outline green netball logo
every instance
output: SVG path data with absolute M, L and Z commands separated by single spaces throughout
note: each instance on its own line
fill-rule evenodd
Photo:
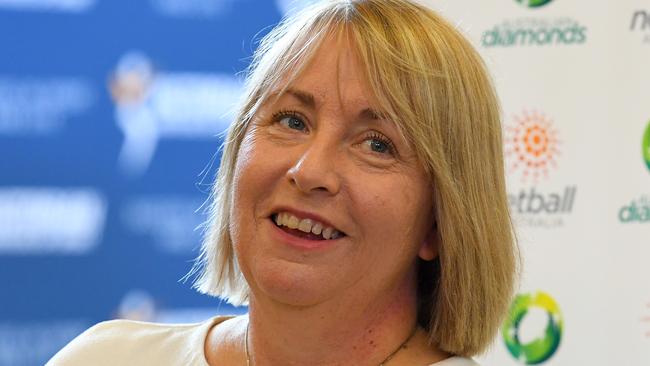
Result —
M 650 168 L 650 122 L 649 122 L 644 134 L 642 145 L 643 153 L 643 157 L 648 168 L 649 170 Z
M 502 332 L 506 346 L 511 354 L 518 360 L 527 365 L 534 365 L 542 363 L 547 360 L 555 353 L 559 346 L 562 334 L 563 322 L 559 307 L 553 298 L 549 295 L 543 292 L 539 292 L 531 294 L 521 294 L 516 297 L 512 304 L 507 318 L 502 327 Z M 531 341 L 524 343 L 520 340 L 520 334 L 523 321 L 533 308 L 539 309 L 546 313 L 546 325 L 544 331 Z
M 517 0 L 515 1 L 525 6 L 532 8 L 536 8 L 544 6 L 553 1 L 554 0 Z

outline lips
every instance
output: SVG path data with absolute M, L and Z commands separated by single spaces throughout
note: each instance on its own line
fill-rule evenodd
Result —
M 283 210 L 271 215 L 271 219 L 276 226 L 282 230 L 294 236 L 310 240 L 335 240 L 346 236 L 346 234 L 326 222 L 308 214 L 302 214 Z M 308 215 L 311 217 L 306 217 Z

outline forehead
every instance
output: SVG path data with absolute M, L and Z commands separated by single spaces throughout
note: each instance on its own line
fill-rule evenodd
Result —
M 343 106 L 366 108 L 371 108 L 376 111 L 381 110 L 366 76 L 366 72 L 361 64 L 353 41 L 344 36 L 327 36 L 317 47 L 304 57 L 301 63 L 281 79 L 271 92 L 270 96 L 281 97 L 288 95 L 293 96 L 305 104 L 309 104 L 316 107 L 322 104 L 332 105 L 337 103 Z

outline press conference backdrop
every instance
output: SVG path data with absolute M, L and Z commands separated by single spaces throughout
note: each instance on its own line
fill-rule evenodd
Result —
M 245 312 L 194 292 L 183 279 L 198 252 L 203 216 L 202 206 L 219 163 L 217 150 L 242 88 L 241 76 L 259 39 L 291 6 L 302 7 L 309 1 L 199 0 L 0 0 L 0 365 L 40 365 L 80 332 L 99 321 L 118 317 L 166 322 L 198 321 L 218 313 Z M 500 334 L 489 352 L 478 360 L 487 366 L 520 365 L 649 365 L 650 356 L 650 0 L 622 0 L 612 1 L 546 0 L 430 1 L 426 1 L 465 32 L 487 61 L 502 100 L 509 197 L 524 260 L 522 282 Z

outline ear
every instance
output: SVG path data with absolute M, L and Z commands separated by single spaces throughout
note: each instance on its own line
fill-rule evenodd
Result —
M 439 236 L 438 233 L 437 226 L 435 223 L 425 238 L 419 250 L 418 255 L 421 259 L 426 261 L 430 261 L 437 257 L 438 255 Z

